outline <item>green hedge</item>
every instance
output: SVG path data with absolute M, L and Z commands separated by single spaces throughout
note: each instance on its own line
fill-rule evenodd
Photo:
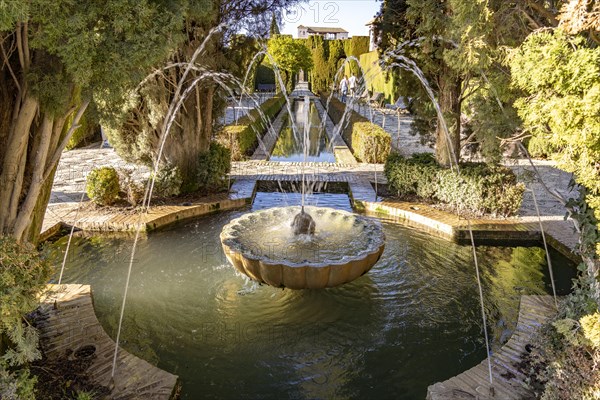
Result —
M 459 211 L 466 211 L 480 215 L 487 214 L 509 216 L 516 214 L 520 208 L 525 187 L 522 183 L 518 183 L 514 174 L 510 169 L 500 166 L 494 166 L 481 163 L 465 163 L 460 165 L 460 175 L 454 170 L 447 169 L 437 165 L 432 154 L 418 154 L 408 159 L 396 154 L 389 156 L 385 166 L 385 172 L 389 187 L 400 195 L 415 195 L 423 199 L 427 199 L 447 204 L 453 209 Z
M 395 76 L 382 70 L 379 64 L 379 54 L 376 50 L 371 52 L 362 54 L 360 55 L 359 59 L 365 75 L 366 83 L 366 88 L 371 92 L 380 92 L 384 94 L 385 100 L 387 103 L 392 104 L 397 100 L 399 94 L 398 91 L 398 83 Z
M 372 123 L 367 119 L 353 110 L 349 110 L 350 116 L 346 118 L 347 123 L 343 128 L 341 134 L 344 140 L 355 156 L 360 162 L 381 163 L 385 162 L 391 150 L 391 137 L 387 132 L 377 125 Z M 346 109 L 346 105 L 335 98 L 331 97 L 327 111 L 329 116 L 336 125 L 340 123 Z M 321 95 L 321 102 L 326 107 L 328 98 L 326 95 Z
M 374 163 L 384 163 L 390 154 L 391 148 L 391 135 L 379 126 L 370 122 L 358 122 L 353 125 L 352 136 L 352 142 L 355 157 L 361 162 Z
M 349 110 L 350 116 L 346 118 L 347 123 L 341 133 L 343 138 L 350 149 L 353 149 L 352 134 L 354 124 L 360 122 L 369 122 L 369 120 L 356 112 L 352 110 Z M 344 103 L 333 97 L 330 100 L 327 112 L 333 123 L 337 125 L 342 119 L 346 107 Z M 327 94 L 321 94 L 320 98 L 323 105 L 326 108 L 329 95 Z
M 198 170 L 198 177 L 199 189 L 205 192 L 213 192 L 227 189 L 227 175 L 230 171 L 231 167 L 231 154 L 229 149 L 222 145 L 216 142 L 212 142 L 208 151 L 200 155 Z
M 238 119 L 236 123 L 224 127 L 217 135 L 217 142 L 230 150 L 232 161 L 238 161 L 243 160 L 252 155 L 258 144 L 257 135 L 263 135 L 267 127 L 266 123 L 262 119 L 258 110 L 254 109 L 246 115 Z M 286 101 L 283 96 L 276 96 L 265 101 L 260 107 L 266 118 L 273 120 Z

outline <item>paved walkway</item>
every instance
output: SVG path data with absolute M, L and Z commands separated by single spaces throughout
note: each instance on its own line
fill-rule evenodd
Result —
M 525 352 L 533 336 L 542 325 L 557 313 L 552 296 L 531 296 L 523 295 L 521 299 L 517 328 L 507 343 L 496 353 L 491 356 L 492 386 L 490 384 L 488 359 L 483 360 L 480 364 L 460 374 L 445 381 L 429 386 L 426 400 L 481 399 L 495 399 L 510 400 L 531 399 L 535 398 L 533 391 L 522 384 L 527 378 L 518 366 L 521 361 L 521 354 Z
M 122 349 L 118 350 L 114 380 L 112 376 L 112 364 L 116 344 L 103 329 L 95 314 L 90 285 L 49 285 L 49 291 L 41 300 L 41 306 L 36 310 L 34 322 L 40 331 L 40 344 L 46 356 L 51 359 L 90 360 L 90 365 L 87 372 L 93 383 L 107 388 L 110 392 L 106 398 L 127 400 L 141 399 L 168 400 L 176 390 L 178 377 L 160 369 Z
M 357 99 L 348 98 L 347 105 L 359 114 L 385 129 L 392 136 L 392 146 L 393 150 L 405 156 L 409 156 L 415 153 L 433 153 L 433 143 L 424 143 L 421 136 L 418 133 L 414 132 L 412 127 L 414 120 L 413 116 L 405 112 L 399 112 L 389 109 L 374 108 L 364 104 L 359 103 Z

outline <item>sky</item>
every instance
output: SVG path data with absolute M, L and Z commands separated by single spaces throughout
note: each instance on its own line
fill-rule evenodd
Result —
M 288 13 L 284 13 L 282 34 L 291 34 L 297 38 L 297 26 L 300 25 L 322 27 L 339 27 L 344 29 L 349 32 L 349 36 L 368 36 L 368 28 L 364 25 L 375 16 L 380 8 L 382 2 L 374 0 L 311 0 L 306 3 L 300 3 L 290 9 Z

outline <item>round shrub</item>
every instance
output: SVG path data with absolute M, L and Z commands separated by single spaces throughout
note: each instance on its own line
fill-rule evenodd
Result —
M 111 167 L 100 167 L 92 170 L 87 176 L 86 193 L 91 200 L 100 205 L 111 205 L 118 197 L 120 189 L 119 177 L 117 171 Z

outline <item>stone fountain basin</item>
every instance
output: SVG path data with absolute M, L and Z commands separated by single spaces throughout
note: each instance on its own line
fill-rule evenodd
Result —
M 224 227 L 220 236 L 226 257 L 238 271 L 256 281 L 273 286 L 294 289 L 319 289 L 338 286 L 352 281 L 369 271 L 379 259 L 384 250 L 385 238 L 381 225 L 378 221 L 351 213 L 330 208 L 306 206 L 304 210 L 313 217 L 317 227 L 314 237 L 297 239 L 291 232 L 291 221 L 300 211 L 300 207 L 273 208 L 250 213 L 233 220 Z M 308 251 L 308 256 L 290 253 L 275 254 L 272 243 L 277 242 L 282 248 L 295 245 L 298 240 L 303 251 Z M 317 256 L 311 258 L 312 253 Z

